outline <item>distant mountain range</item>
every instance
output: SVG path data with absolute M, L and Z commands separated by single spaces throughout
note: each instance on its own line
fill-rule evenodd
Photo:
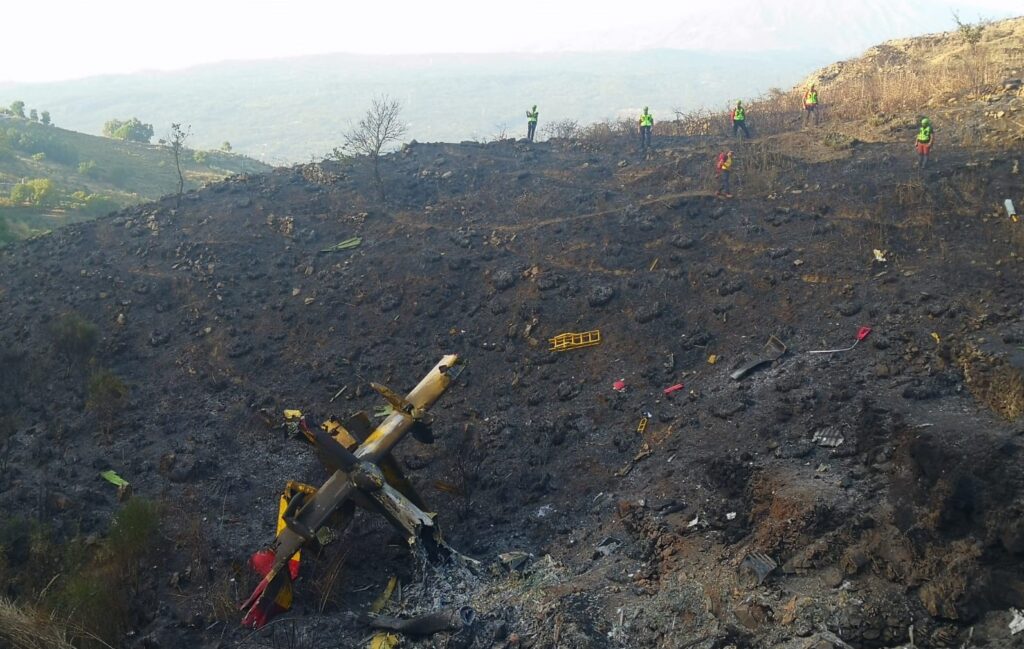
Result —
M 191 123 L 196 147 L 214 148 L 227 139 L 238 151 L 272 163 L 303 161 L 322 155 L 341 143 L 341 133 L 364 112 L 374 94 L 387 93 L 404 103 L 410 138 L 426 141 L 455 141 L 491 138 L 503 130 L 516 135 L 525 130 L 525 109 L 536 103 L 541 113 L 540 132 L 554 120 L 573 119 L 585 123 L 632 114 L 649 105 L 657 120 L 670 118 L 672 109 L 722 105 L 736 97 L 749 97 L 775 86 L 788 87 L 815 68 L 833 60 L 826 52 L 706 53 L 668 50 L 627 53 L 593 53 L 391 56 L 328 55 L 269 61 L 229 62 L 179 71 L 100 77 L 44 84 L 0 85 L 0 105 L 18 99 L 50 111 L 56 124 L 84 132 L 99 133 L 107 119 L 135 117 L 154 124 L 159 138 L 172 121 Z
M 502 131 L 519 136 L 525 129 L 524 110 L 536 103 L 541 113 L 540 134 L 553 120 L 572 119 L 585 123 L 636 113 L 647 104 L 659 121 L 670 117 L 673 108 L 721 107 L 735 98 L 756 96 L 772 87 L 790 87 L 818 67 L 857 53 L 883 39 L 954 29 L 953 7 L 920 0 L 788 0 L 784 2 L 733 0 L 719 3 L 680 3 L 669 8 L 624 7 L 620 24 L 613 29 L 593 27 L 609 22 L 585 15 L 571 38 L 551 36 L 565 32 L 537 17 L 529 27 L 513 37 L 489 24 L 471 35 L 456 35 L 449 26 L 410 41 L 382 41 L 379 46 L 401 51 L 427 43 L 441 50 L 453 42 L 470 47 L 511 47 L 519 53 L 392 55 L 333 54 L 282 59 L 224 62 L 169 72 L 150 72 L 39 84 L 0 84 L 0 106 L 16 99 L 48 109 L 57 124 L 88 133 L 98 133 L 107 119 L 136 116 L 155 125 L 158 138 L 172 121 L 192 124 L 196 146 L 214 148 L 227 139 L 237 150 L 275 165 L 324 155 L 341 142 L 343 131 L 364 112 L 374 94 L 387 93 L 403 101 L 410 137 L 423 141 L 489 139 Z M 963 20 L 1004 16 L 1018 8 L 1006 0 L 974 0 L 958 4 Z M 486 34 L 495 34 L 494 43 L 480 43 Z M 533 49 L 553 49 L 558 53 L 529 53 Z

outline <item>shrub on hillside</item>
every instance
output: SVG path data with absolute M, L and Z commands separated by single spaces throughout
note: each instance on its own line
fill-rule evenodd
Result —
M 10 198 L 13 204 L 29 204 L 37 206 L 49 206 L 57 203 L 59 199 L 59 194 L 53 181 L 49 179 L 34 179 L 13 185 L 10 194 Z
M 116 423 L 120 412 L 127 403 L 129 392 L 129 388 L 113 371 L 103 369 L 94 373 L 90 376 L 87 386 L 87 392 L 86 409 L 95 414 L 105 434 L 109 434 Z
M 66 361 L 69 367 L 74 363 L 86 360 L 91 354 L 97 344 L 98 334 L 96 326 L 86 320 L 76 313 L 67 313 L 59 318 L 52 326 L 51 331 L 55 349 Z
M 41 126 L 29 124 L 23 129 L 13 128 L 7 129 L 2 138 L 2 142 L 8 146 L 29 155 L 44 153 L 47 158 L 61 164 L 73 165 L 78 163 L 78 152 L 61 138 L 60 134 L 52 129 L 45 129 Z
M 97 178 L 99 175 L 99 171 L 95 159 L 78 163 L 78 175 L 87 176 L 93 178 Z
M 135 498 L 128 501 L 114 516 L 106 539 L 91 556 L 65 561 L 68 565 L 68 576 L 63 588 L 50 600 L 55 612 L 68 617 L 83 646 L 93 646 L 96 639 L 102 640 L 94 646 L 120 646 L 123 634 L 130 628 L 133 603 L 139 586 L 139 568 L 142 561 L 152 554 L 157 545 L 160 514 L 157 504 L 142 498 Z

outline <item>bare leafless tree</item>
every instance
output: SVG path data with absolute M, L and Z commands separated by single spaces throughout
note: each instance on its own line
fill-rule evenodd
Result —
M 170 131 L 166 139 L 166 143 L 171 149 L 178 177 L 178 181 L 177 202 L 179 205 L 183 194 L 184 180 L 181 165 L 181 155 L 185 148 L 185 144 L 191 134 L 191 126 L 178 123 L 172 123 Z
M 374 180 L 383 201 L 385 197 L 384 186 L 380 175 L 379 166 L 381 151 L 391 144 L 399 142 L 407 131 L 407 126 L 401 119 L 402 102 L 385 94 L 375 97 L 365 115 L 345 136 L 342 148 L 334 150 L 335 157 L 343 157 L 346 153 L 350 155 L 366 155 L 370 160 L 373 168 Z

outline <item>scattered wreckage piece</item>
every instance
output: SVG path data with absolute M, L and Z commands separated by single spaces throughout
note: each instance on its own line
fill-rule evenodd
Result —
M 477 615 L 473 608 L 468 606 L 444 610 L 411 618 L 402 618 L 372 614 L 367 616 L 367 624 L 373 628 L 396 632 L 408 635 L 421 636 L 431 635 L 435 633 L 458 631 L 473 624 Z
M 312 430 L 296 410 L 289 413 L 292 418 L 299 415 L 297 428 L 315 447 L 322 462 L 333 474 L 316 490 L 295 488 L 279 516 L 279 532 L 271 547 L 254 555 L 252 565 L 263 577 L 252 594 L 239 608 L 245 612 L 242 625 L 260 629 L 273 616 L 290 608 L 292 599 L 292 582 L 297 576 L 297 554 L 331 518 L 336 527 L 344 528 L 353 518 L 355 505 L 384 515 L 405 537 L 410 548 L 434 562 L 450 556 L 454 553 L 444 541 L 434 519 L 401 471 L 390 452 L 408 432 L 421 441 L 433 439 L 429 428 L 431 420 L 426 411 L 440 398 L 452 381 L 452 368 L 459 362 L 458 355 L 446 355 L 404 398 L 378 384 L 373 386 L 395 410 L 373 430 L 366 413 L 359 413 L 344 424 L 333 418 Z
M 824 350 L 814 350 L 807 352 L 813 354 L 830 354 L 851 351 L 862 341 L 867 338 L 872 331 L 870 327 L 862 326 L 864 327 L 860 327 L 855 337 L 855 341 L 849 347 Z
M 841 432 L 836 427 L 830 426 L 816 431 L 813 435 L 811 441 L 816 444 L 823 447 L 835 448 L 843 444 L 845 439 Z
M 741 563 L 739 567 L 740 578 L 752 587 L 761 585 L 769 574 L 777 568 L 778 564 L 769 556 L 761 552 L 750 552 Z
M 755 369 L 779 359 L 786 353 L 787 349 L 786 345 L 774 335 L 770 335 L 768 340 L 760 356 L 741 366 L 732 372 L 729 376 L 734 380 L 739 380 Z
M 329 247 L 320 250 L 321 253 L 325 253 L 339 251 L 355 248 L 362 244 L 362 239 L 358 237 L 352 237 Z
M 550 346 L 549 351 L 565 351 L 598 345 L 601 343 L 601 337 L 600 330 L 593 330 L 579 333 L 571 332 L 566 332 L 549 339 Z

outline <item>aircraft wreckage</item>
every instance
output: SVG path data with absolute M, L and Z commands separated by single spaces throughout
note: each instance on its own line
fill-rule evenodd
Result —
M 318 489 L 294 482 L 288 482 L 280 502 L 277 536 L 270 547 L 255 554 L 250 563 L 263 577 L 252 594 L 239 608 L 245 613 L 242 625 L 260 629 L 275 615 L 290 608 L 292 600 L 292 583 L 298 576 L 299 552 L 304 545 L 316 540 L 318 530 L 328 524 L 341 531 L 352 521 L 357 506 L 382 515 L 404 535 L 413 551 L 434 562 L 454 554 L 444 542 L 435 521 L 391 454 L 392 449 L 410 432 L 418 441 L 432 442 L 431 416 L 426 412 L 442 395 L 461 369 L 457 355 L 445 355 L 404 398 L 382 385 L 370 384 L 389 404 L 391 411 L 375 429 L 364 411 L 343 422 L 332 418 L 313 428 L 299 411 L 285 411 L 286 419 L 314 445 L 321 460 L 332 474 Z

